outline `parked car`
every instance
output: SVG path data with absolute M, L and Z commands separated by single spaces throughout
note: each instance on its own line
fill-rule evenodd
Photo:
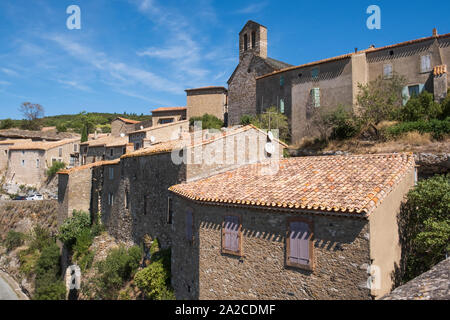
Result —
M 28 198 L 24 196 L 16 196 L 12 199 L 18 201 L 25 200 Z
M 36 195 L 32 195 L 26 198 L 26 200 L 33 201 L 39 200 L 43 200 L 43 196 L 40 194 L 34 194 Z

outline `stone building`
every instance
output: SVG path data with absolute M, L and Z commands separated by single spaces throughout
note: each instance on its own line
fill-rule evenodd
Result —
M 450 34 L 438 35 L 435 29 L 432 36 L 378 48 L 374 46 L 339 56 L 291 67 L 260 75 L 256 79 L 256 99 L 254 104 L 256 111 L 250 109 L 249 113 L 261 113 L 269 107 L 274 106 L 288 117 L 290 123 L 292 142 L 296 143 L 306 136 L 316 135 L 317 131 L 313 124 L 313 120 L 317 113 L 329 111 L 340 105 L 346 106 L 350 110 L 358 111 L 356 100 L 359 91 L 358 84 L 365 84 L 380 77 L 388 79 L 397 74 L 405 77 L 407 82 L 402 92 L 405 104 L 411 95 L 420 93 L 424 90 L 433 93 L 437 101 L 442 100 L 447 94 L 448 87 L 447 66 L 450 62 Z M 230 113 L 234 110 L 230 107 Z
M 83 165 L 96 162 L 98 161 L 118 159 L 129 150 L 130 151 L 129 140 L 128 136 L 121 134 L 124 136 L 115 136 L 111 134 L 111 135 L 106 136 L 91 140 L 85 142 L 80 144 L 80 164 Z
M 152 110 L 152 126 L 154 127 L 160 125 L 179 121 L 186 120 L 186 114 L 187 108 L 185 107 L 163 107 L 156 109 Z
M 217 86 L 209 86 L 211 87 L 206 87 L 190 89 L 186 89 L 185 91 L 187 95 L 187 118 L 189 119 L 193 117 L 200 117 L 206 114 L 214 115 L 221 120 L 224 121 L 227 113 L 227 89 L 223 87 Z
M 21 185 L 29 185 L 39 187 L 47 179 L 46 172 L 55 162 L 63 162 L 68 164 L 74 161 L 73 154 L 78 150 L 79 144 L 79 138 L 69 139 L 53 142 L 32 142 L 14 145 L 9 148 L 8 163 L 8 167 L 6 175 L 6 182 Z
M 121 134 L 125 134 L 126 135 L 127 133 L 138 129 L 138 127 L 137 127 L 140 123 L 139 121 L 127 119 L 122 117 L 118 117 L 111 122 L 111 135 L 117 137 L 121 136 Z
M 247 114 L 252 115 L 256 114 L 256 77 L 276 71 L 292 65 L 267 57 L 267 28 L 251 20 L 248 21 L 239 34 L 239 63 L 228 80 L 228 125 L 235 125 L 240 123 L 241 116 Z
M 207 130 L 191 133 L 185 133 L 181 139 L 157 144 L 123 155 L 120 160 L 99 162 L 61 172 L 59 176 L 59 190 L 60 216 L 68 217 L 74 209 L 87 211 L 94 215 L 100 211 L 102 220 L 109 233 L 118 239 L 139 243 L 146 234 L 158 239 L 163 248 L 171 245 L 172 229 L 172 218 L 171 197 L 168 188 L 175 184 L 202 178 L 247 164 L 264 161 L 270 158 L 276 159 L 283 156 L 283 149 L 287 146 L 273 138 L 273 149 L 269 155 L 266 151 L 267 133 L 251 126 L 232 129 L 225 129 L 217 132 Z M 87 190 L 82 194 L 76 194 L 81 188 Z M 71 199 L 76 195 L 77 199 Z
M 146 128 L 133 131 L 129 133 L 129 143 L 133 144 L 135 150 L 147 147 L 153 144 L 175 139 L 178 139 L 181 133 L 189 131 L 189 120 L 177 120 L 175 121 L 156 125 Z
M 335 156 L 291 158 L 272 162 L 280 168 L 272 174 L 263 174 L 266 163 L 254 164 L 203 179 L 170 187 L 173 193 L 172 258 L 172 283 L 177 299 L 363 299 L 378 298 L 391 291 L 395 271 L 401 256 L 397 219 L 403 197 L 415 183 L 415 167 L 413 154 Z

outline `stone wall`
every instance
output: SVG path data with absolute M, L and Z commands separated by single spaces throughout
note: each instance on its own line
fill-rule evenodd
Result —
M 252 209 L 200 205 L 178 197 L 174 197 L 174 216 L 172 256 L 172 282 L 177 299 L 278 299 L 282 300 L 301 299 L 371 299 L 370 292 L 366 287 L 367 275 L 367 267 L 370 262 L 369 252 L 368 221 L 363 219 L 277 212 Z M 314 224 L 314 245 L 315 267 L 313 272 L 285 266 L 285 259 L 287 218 L 302 216 L 312 220 Z M 242 257 L 221 254 L 221 228 L 224 216 L 229 214 L 240 215 L 242 224 Z M 194 239 L 191 244 L 185 240 L 185 213 L 188 208 L 194 211 Z
M 186 90 L 187 94 L 187 118 L 189 119 L 193 117 L 200 117 L 207 113 L 208 114 L 213 115 L 223 121 L 224 117 L 226 101 L 227 90 L 224 88 L 213 88 L 209 89 L 194 89 Z

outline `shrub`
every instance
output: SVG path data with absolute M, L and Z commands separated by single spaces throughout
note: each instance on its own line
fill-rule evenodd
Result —
M 190 126 L 194 126 L 196 122 L 201 121 L 202 129 L 219 129 L 223 127 L 224 125 L 223 121 L 219 119 L 213 115 L 207 114 L 202 115 L 204 116 L 198 117 L 191 117 L 190 120 Z
M 280 140 L 287 141 L 290 136 L 289 132 L 289 128 L 287 116 L 279 112 L 276 107 L 269 107 L 264 113 L 260 114 L 255 117 L 253 117 L 251 123 L 255 126 L 262 129 L 279 129 L 279 136 Z
M 56 127 L 57 132 L 67 132 L 67 128 L 65 124 L 58 124 Z
M 54 177 L 56 174 L 58 172 L 66 168 L 66 164 L 63 162 L 57 161 L 52 164 L 52 165 L 46 172 L 47 177 L 50 178 Z
M 124 282 L 130 280 L 138 268 L 142 255 L 141 247 L 135 246 L 127 250 L 123 246 L 116 249 L 112 249 L 105 260 L 99 262 L 97 266 L 99 274 L 96 282 L 99 296 L 104 299 L 113 299 L 117 298 L 117 291 L 123 286 Z
M 14 127 L 14 123 L 11 119 L 7 118 L 9 119 L 6 119 L 2 121 L 1 120 L 0 126 L 0 130 L 6 129 L 10 129 L 10 128 Z
M 328 121 L 332 127 L 331 138 L 341 140 L 347 139 L 353 137 L 358 134 L 361 128 L 361 125 L 359 120 L 351 111 L 347 111 L 344 106 L 339 106 L 336 110 L 329 115 Z
M 162 261 L 157 261 L 150 264 L 150 265 L 136 273 L 134 280 L 137 286 L 141 291 L 147 299 L 158 300 L 162 300 L 161 297 L 166 288 L 166 282 L 169 276 L 164 267 Z
M 434 119 L 427 121 L 421 120 L 413 122 L 405 122 L 399 123 L 393 126 L 385 128 L 384 132 L 387 138 L 394 138 L 407 132 L 416 131 L 422 134 L 425 133 L 431 133 L 434 139 L 442 139 L 446 135 L 450 134 L 450 117 L 444 120 L 440 120 Z
M 75 243 L 77 239 L 84 231 L 90 227 L 91 223 L 90 215 L 87 213 L 82 211 L 78 211 L 74 210 L 72 217 L 67 218 L 63 223 L 60 228 L 58 237 L 65 245 L 70 251 Z
M 35 294 L 33 299 L 38 300 L 61 300 L 65 298 L 66 290 L 64 282 L 60 278 L 60 250 L 56 243 L 53 243 L 43 249 L 37 262 L 35 270 L 36 275 L 35 282 Z
M 403 239 L 406 243 L 407 259 L 406 272 L 404 277 L 404 281 L 408 281 L 428 270 L 437 263 L 444 259 L 450 250 L 450 176 L 438 175 L 426 180 L 420 181 L 416 187 L 408 193 L 406 205 L 402 208 L 401 216 L 407 222 L 405 227 Z
M 450 117 L 450 89 L 447 94 L 447 96 L 441 103 L 441 112 L 442 112 L 439 118 L 441 119 L 445 119 L 448 117 Z
M 243 125 L 248 125 L 252 123 L 253 117 L 250 115 L 243 115 L 240 120 L 240 124 Z
M 21 274 L 25 275 L 28 278 L 34 273 L 38 259 L 39 259 L 40 254 L 39 250 L 34 250 L 26 249 L 28 250 L 23 250 L 19 252 L 18 256 L 20 264 L 19 270 Z
M 74 255 L 73 253 L 73 258 L 76 262 L 80 262 L 82 259 L 86 259 L 85 256 L 89 255 L 89 249 L 92 244 L 93 240 L 92 233 L 91 235 L 91 230 L 87 228 L 85 228 L 77 235 L 73 249 Z M 88 267 L 88 264 L 89 260 L 84 260 L 85 263 L 83 267 Z
M 409 100 L 404 107 L 400 109 L 399 113 L 398 120 L 412 122 L 412 121 L 427 120 L 434 119 L 440 116 L 442 112 L 440 105 L 434 101 L 433 94 L 423 91 L 419 96 L 415 96 L 409 99 Z
M 4 242 L 4 244 L 8 252 L 20 246 L 24 243 L 25 235 L 25 234 L 11 230 L 8 233 Z
M 49 230 L 37 224 L 34 228 L 32 233 L 29 247 L 31 251 L 37 250 L 41 251 L 44 248 L 54 243 L 54 240 Z

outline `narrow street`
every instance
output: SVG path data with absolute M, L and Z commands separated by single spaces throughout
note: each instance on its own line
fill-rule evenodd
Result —
M 0 276 L 0 300 L 18 300 L 18 297 L 14 291 L 4 279 Z

